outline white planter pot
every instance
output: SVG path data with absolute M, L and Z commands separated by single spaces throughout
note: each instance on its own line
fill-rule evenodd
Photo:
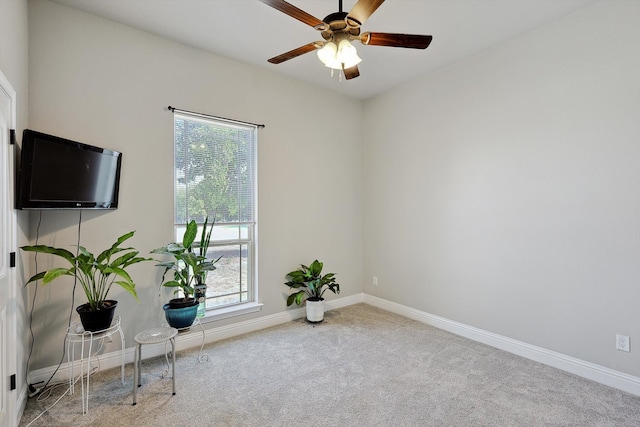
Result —
M 306 314 L 308 322 L 319 322 L 323 321 L 324 317 L 324 300 L 316 301 L 306 300 Z

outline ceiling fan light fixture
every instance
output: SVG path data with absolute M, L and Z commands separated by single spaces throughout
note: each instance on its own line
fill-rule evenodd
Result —
M 338 62 L 344 64 L 344 68 L 350 68 L 357 65 L 363 60 L 358 56 L 356 48 L 346 39 L 340 41 L 337 52 L 337 58 Z
M 325 66 L 330 68 L 337 69 L 341 69 L 342 67 L 341 63 L 337 60 L 337 54 L 338 48 L 334 42 L 326 42 L 322 48 L 317 51 L 317 56 Z
M 333 69 L 342 70 L 343 68 L 350 68 L 360 63 L 361 59 L 357 54 L 356 48 L 346 39 L 342 39 L 337 46 L 333 41 L 325 43 L 323 47 L 317 51 L 317 56 L 325 66 Z

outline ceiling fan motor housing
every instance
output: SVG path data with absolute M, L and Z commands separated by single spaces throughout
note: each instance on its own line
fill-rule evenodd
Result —
M 327 15 L 323 20 L 330 28 L 321 32 L 322 36 L 325 40 L 329 41 L 333 39 L 333 36 L 342 33 L 346 35 L 351 39 L 358 38 L 360 31 L 360 26 L 350 26 L 347 22 L 347 12 L 337 12 Z

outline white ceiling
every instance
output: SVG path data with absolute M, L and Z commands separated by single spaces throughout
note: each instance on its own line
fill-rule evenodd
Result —
M 598 0 L 386 0 L 363 25 L 362 31 L 387 32 L 433 35 L 433 43 L 425 50 L 417 50 L 355 44 L 362 62 L 359 66 L 361 77 L 348 81 L 339 81 L 337 75 L 332 78 L 329 69 L 324 67 L 313 52 L 277 65 L 267 63 L 267 59 L 313 41 L 322 39 L 319 33 L 311 27 L 256 0 L 52 0 L 58 3 L 168 38 L 245 63 L 253 65 L 360 99 L 366 99 L 416 77 L 448 65 L 596 2 Z M 287 0 L 293 5 L 320 19 L 338 10 L 338 0 Z M 348 12 L 357 0 L 343 0 L 343 9 Z

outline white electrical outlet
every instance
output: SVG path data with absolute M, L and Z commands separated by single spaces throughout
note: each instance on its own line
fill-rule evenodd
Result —
M 630 352 L 630 337 L 618 334 L 616 336 L 616 349 L 621 351 Z
M 373 280 L 372 281 L 373 285 L 377 286 L 378 284 L 378 280 L 377 276 L 373 276 Z

